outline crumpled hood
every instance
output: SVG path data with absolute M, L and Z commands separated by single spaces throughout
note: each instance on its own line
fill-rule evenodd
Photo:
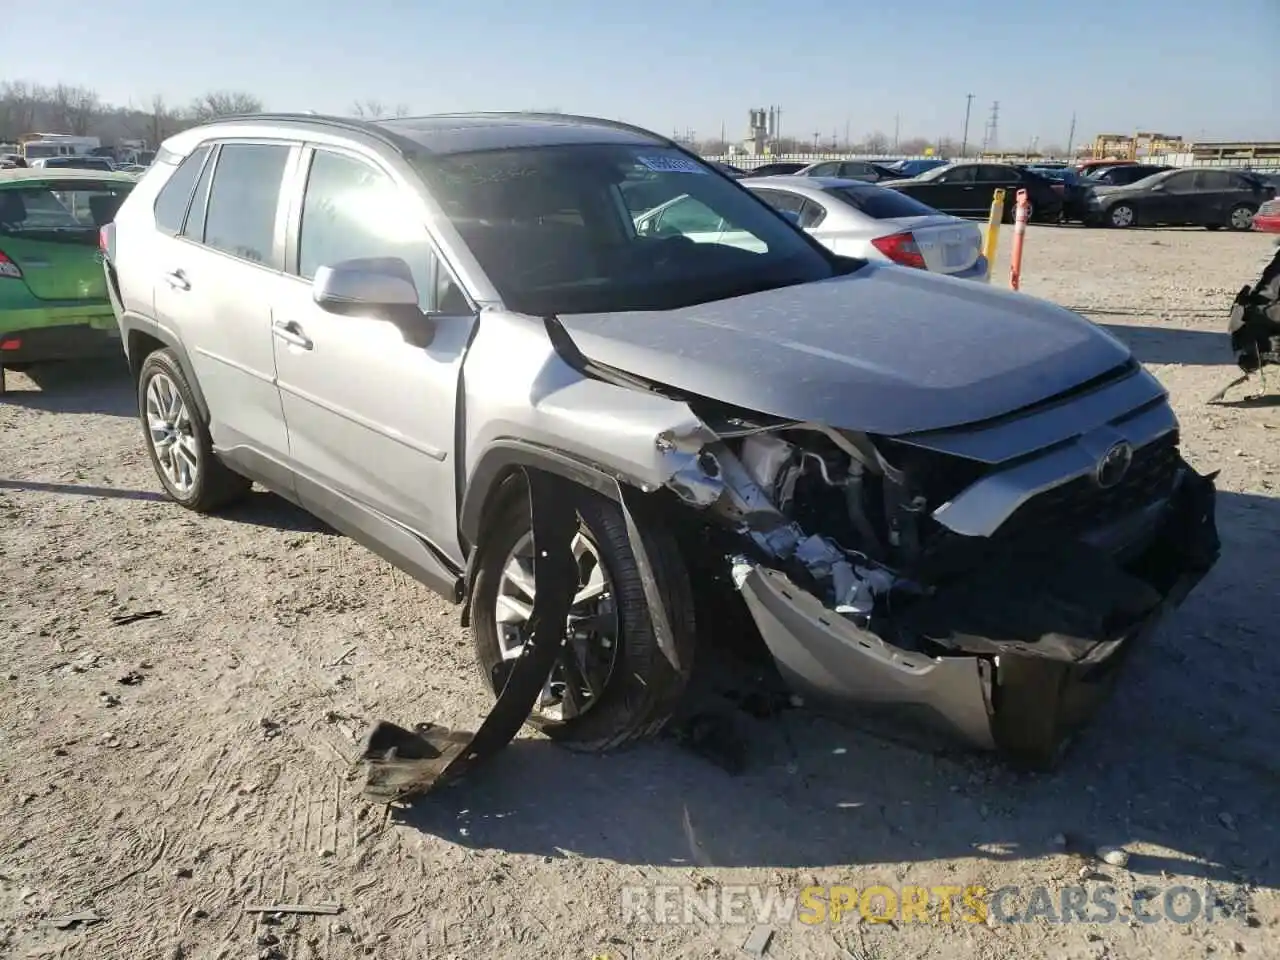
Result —
M 1121 342 L 1079 315 L 1039 299 L 908 268 L 870 263 L 848 276 L 667 311 L 561 315 L 558 319 L 585 358 L 675 389 L 778 417 L 889 436 L 961 425 L 999 416 L 1070 389 L 1128 361 L 1130 352 Z

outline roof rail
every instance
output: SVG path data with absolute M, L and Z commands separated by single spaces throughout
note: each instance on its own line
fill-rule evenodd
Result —
M 277 112 L 273 113 L 256 113 L 221 116 L 205 122 L 209 124 L 244 121 L 249 120 L 303 122 L 365 133 L 397 148 L 402 148 L 404 144 L 391 137 L 388 130 L 371 121 L 358 118 L 309 113 L 300 113 Z

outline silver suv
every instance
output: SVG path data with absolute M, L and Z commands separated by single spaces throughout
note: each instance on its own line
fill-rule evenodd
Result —
M 739 646 L 762 641 L 784 682 L 807 703 L 845 713 L 930 723 L 1025 763 L 1051 764 L 1104 688 L 1119 655 L 1216 562 L 1213 483 L 1184 464 L 1167 395 L 1122 344 L 1083 318 L 1047 302 L 919 271 L 835 256 L 739 184 L 664 137 L 620 123 L 558 115 L 480 114 L 371 122 L 313 116 L 253 116 L 194 128 L 169 139 L 103 237 L 104 260 L 151 457 L 168 497 L 198 512 L 225 508 L 259 481 L 462 605 L 486 683 L 499 692 L 529 638 L 536 595 L 554 590 L 568 610 L 560 651 L 530 718 L 554 739 L 599 750 L 659 730 L 679 704 L 699 645 L 714 631 Z M 573 506 L 575 575 L 534 558 L 539 498 L 547 508 Z M 645 213 L 686 195 L 694 226 Z

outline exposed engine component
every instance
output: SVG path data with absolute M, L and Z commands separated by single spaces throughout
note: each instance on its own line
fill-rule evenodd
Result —
M 750 536 L 757 546 L 776 559 L 799 563 L 824 590 L 826 603 L 843 616 L 865 624 L 875 612 L 876 598 L 892 590 L 899 580 L 884 564 L 886 539 L 903 541 L 900 529 L 891 527 L 889 539 L 877 532 L 872 516 L 867 472 L 862 463 L 821 432 L 793 429 L 787 431 L 796 442 L 774 433 L 757 433 L 706 447 L 700 460 L 701 469 L 724 485 L 715 511 Z M 911 505 L 918 515 L 923 503 Z M 882 471 L 876 486 L 883 485 Z

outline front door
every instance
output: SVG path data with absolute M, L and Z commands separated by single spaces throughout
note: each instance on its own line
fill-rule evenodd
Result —
M 297 254 L 290 279 L 270 305 L 278 384 L 288 431 L 290 457 L 304 506 L 317 496 L 337 496 L 362 509 L 374 511 L 417 533 L 454 559 L 459 558 L 454 452 L 456 400 L 462 358 L 477 317 L 434 250 L 424 224 L 412 214 L 412 199 L 391 175 L 370 159 L 333 148 L 311 150 L 297 231 Z M 313 301 L 311 282 L 320 266 L 369 257 L 399 257 L 410 265 L 425 314 L 431 314 L 435 336 L 427 346 L 415 346 L 390 320 L 330 314 Z
M 918 200 L 942 212 L 958 216 L 970 216 L 981 207 L 981 199 L 974 199 L 978 189 L 975 180 L 976 164 L 962 164 L 945 171 L 933 179 L 908 192 Z
M 1142 198 L 1143 211 L 1140 215 L 1146 223 L 1185 223 L 1194 216 L 1195 196 L 1195 171 L 1187 170 L 1173 174 L 1161 182 L 1162 189 L 1149 191 Z

